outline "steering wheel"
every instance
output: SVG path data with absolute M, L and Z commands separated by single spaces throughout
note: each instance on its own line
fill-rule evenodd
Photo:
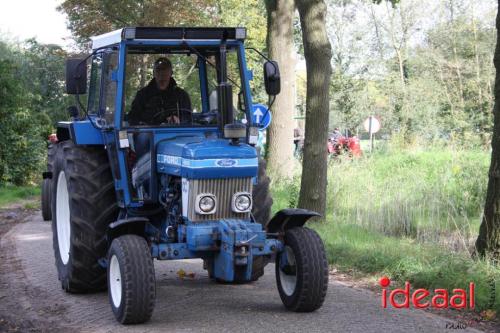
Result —
M 167 109 L 163 109 L 157 112 L 153 115 L 151 123 L 163 125 L 182 124 L 193 123 L 193 114 L 192 110 L 185 108 L 169 108 Z M 171 114 L 168 118 L 166 114 Z M 188 116 L 188 120 L 186 120 L 186 115 Z
M 219 113 L 217 112 L 212 111 L 210 112 L 194 113 L 193 115 L 193 119 L 198 123 L 201 125 L 212 125 L 217 124 L 218 120 Z

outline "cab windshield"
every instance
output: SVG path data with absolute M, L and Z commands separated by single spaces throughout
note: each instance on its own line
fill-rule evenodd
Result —
M 129 46 L 127 50 L 124 90 L 124 106 L 123 127 L 195 127 L 218 126 L 220 120 L 218 107 L 217 88 L 220 81 L 220 52 L 218 47 L 206 48 L 186 48 Z M 226 57 L 228 81 L 233 85 L 233 105 L 235 118 L 240 121 L 245 118 L 243 86 L 240 64 L 236 47 L 228 47 Z M 240 95 L 240 103 L 237 102 Z

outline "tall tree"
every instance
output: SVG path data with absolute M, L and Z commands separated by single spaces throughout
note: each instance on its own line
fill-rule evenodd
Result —
M 281 83 L 281 92 L 276 98 L 273 105 L 274 112 L 272 114 L 273 120 L 268 130 L 268 135 L 267 160 L 269 173 L 277 177 L 291 177 L 293 169 L 290 166 L 290 162 L 293 161 L 293 127 L 289 125 L 293 122 L 293 118 L 295 106 L 295 54 L 293 30 L 293 21 L 295 5 L 293 0 L 266 0 L 266 5 L 268 17 L 268 22 L 267 45 L 270 58 L 277 61 L 280 65 Z
M 105 33 L 115 29 L 127 26 L 159 26 L 190 25 L 207 22 L 213 15 L 216 11 L 213 0 L 174 1 L 164 0 L 84 0 L 64 0 L 57 9 L 68 15 L 68 27 L 79 42 L 86 42 L 90 36 Z
M 494 107 L 494 120 L 493 135 L 491 144 L 492 148 L 492 153 L 486 199 L 483 217 L 478 238 L 476 242 L 476 249 L 480 255 L 489 255 L 493 260 L 498 262 L 500 259 L 500 9 L 497 14 L 496 24 L 497 32 L 497 41 L 494 58 L 494 63 L 496 70 L 496 75 L 494 91 L 495 100 Z M 500 0 L 499 1 L 499 9 L 500 7 Z
M 303 168 L 299 201 L 299 207 L 314 210 L 325 216 L 326 208 L 327 166 L 327 151 L 325 145 L 327 141 L 329 113 L 329 89 L 332 71 L 331 62 L 332 52 L 326 29 L 326 21 L 327 7 L 323 0 L 297 0 L 297 6 L 300 16 L 306 64 L 307 80 L 306 115 L 305 137 L 303 161 Z

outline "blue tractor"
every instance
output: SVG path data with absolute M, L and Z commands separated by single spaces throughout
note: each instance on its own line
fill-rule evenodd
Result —
M 44 178 L 43 206 L 51 208 L 45 215 L 52 218 L 53 245 L 58 276 L 64 290 L 76 293 L 108 290 L 110 304 L 117 321 L 124 324 L 145 322 L 151 317 L 155 301 L 155 277 L 153 259 L 166 260 L 201 258 L 211 279 L 226 283 L 244 283 L 254 281 L 264 274 L 264 266 L 274 260 L 278 290 L 285 307 L 294 311 L 306 312 L 318 309 L 324 301 L 328 283 L 328 270 L 324 246 L 316 232 L 303 226 L 309 218 L 318 216 L 316 212 L 300 209 L 283 209 L 270 218 L 272 201 L 264 163 L 255 147 L 261 123 L 252 121 L 252 90 L 261 90 L 251 86 L 253 73 L 246 65 L 245 48 L 246 28 L 164 28 L 133 27 L 125 28 L 92 38 L 92 54 L 86 58 L 68 59 L 66 66 L 66 91 L 76 96 L 77 105 L 68 109 L 73 120 L 58 122 L 56 143 L 49 146 L 49 166 Z M 263 59 L 263 80 L 270 102 L 280 92 L 279 64 L 266 58 L 258 50 L 252 50 Z M 86 106 L 79 100 L 86 96 Z

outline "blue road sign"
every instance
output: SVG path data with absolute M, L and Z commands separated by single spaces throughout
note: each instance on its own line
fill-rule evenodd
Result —
M 259 130 L 264 130 L 270 125 L 272 117 L 270 112 L 268 112 L 267 107 L 261 104 L 254 104 L 252 110 L 252 123 L 256 125 L 259 125 Z

